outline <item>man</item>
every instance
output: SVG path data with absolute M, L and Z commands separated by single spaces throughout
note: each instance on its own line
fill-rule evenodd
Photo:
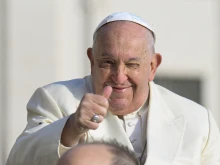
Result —
M 118 143 L 113 141 L 114 142 L 102 142 L 104 143 L 98 142 L 90 143 L 77 146 L 70 149 L 60 158 L 57 165 L 139 165 L 138 159 L 136 158 L 135 154 L 126 147 Z
M 166 165 L 171 164 L 186 165 L 219 165 L 220 155 L 220 135 L 216 124 L 210 112 L 201 106 L 189 100 L 179 96 L 153 83 L 153 81 L 156 71 L 162 60 L 162 56 L 154 51 L 155 34 L 148 24 L 138 17 L 128 13 L 114 13 L 102 21 L 95 31 L 93 38 L 93 47 L 87 50 L 87 54 L 91 64 L 91 76 L 87 76 L 81 79 L 77 79 L 64 82 L 58 82 L 43 87 L 36 90 L 29 102 L 27 106 L 28 114 L 28 123 L 26 129 L 17 140 L 12 150 L 8 159 L 8 165 L 15 164 L 21 165 L 26 164 L 37 165 L 56 164 L 56 162 L 63 153 L 71 147 L 75 147 L 82 142 L 90 142 L 100 140 L 117 139 L 118 142 L 125 145 L 135 152 L 143 164 L 150 165 Z

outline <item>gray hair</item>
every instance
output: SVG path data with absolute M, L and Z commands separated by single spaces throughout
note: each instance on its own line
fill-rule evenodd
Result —
M 113 156 L 111 163 L 111 165 L 140 165 L 139 159 L 136 156 L 134 152 L 134 151 L 129 150 L 127 146 L 124 146 L 124 145 L 120 143 L 115 140 L 112 140 L 108 141 L 100 141 L 102 142 L 96 141 L 88 144 L 97 144 L 109 146 L 109 148 L 108 150 Z

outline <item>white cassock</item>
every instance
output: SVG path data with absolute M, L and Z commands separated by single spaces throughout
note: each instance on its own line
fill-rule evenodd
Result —
M 150 90 L 149 105 L 144 105 L 133 114 L 126 115 L 123 121 L 109 112 L 106 117 L 97 130 L 89 130 L 86 137 L 86 142 L 101 140 L 107 141 L 114 139 L 135 151 L 139 156 L 142 151 L 143 145 L 147 140 L 145 153 L 146 159 L 145 165 L 220 165 L 220 134 L 217 126 L 210 111 L 192 101 L 177 95 L 170 91 L 151 82 L 149 82 Z M 55 165 L 60 156 L 69 148 L 60 145 L 60 139 L 63 128 L 68 118 L 76 109 L 85 93 L 92 93 L 91 75 L 84 78 L 55 83 L 45 86 L 36 90 L 27 105 L 28 115 L 28 123 L 23 133 L 18 138 L 12 149 L 6 165 Z M 144 126 L 140 126 L 140 118 L 144 124 Z M 131 127 L 128 125 L 130 121 Z

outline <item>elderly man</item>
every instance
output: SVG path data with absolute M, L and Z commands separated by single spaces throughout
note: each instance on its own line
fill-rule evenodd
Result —
M 70 149 L 60 158 L 57 165 L 139 165 L 139 162 L 134 153 L 134 152 L 130 151 L 128 148 L 113 141 L 114 142 L 107 142 L 109 143 L 103 142 L 104 143 L 98 142 L 89 143 L 77 146 Z
M 87 50 L 87 54 L 91 64 L 91 76 L 87 76 L 81 79 L 76 79 L 64 82 L 58 82 L 37 89 L 30 100 L 27 106 L 28 114 L 28 123 L 26 128 L 17 140 L 12 150 L 8 159 L 8 165 L 16 164 L 19 165 L 29 164 L 34 165 L 55 165 L 60 156 L 71 147 L 75 147 L 82 142 L 90 142 L 100 140 L 106 140 L 115 138 L 121 143 L 127 146 L 134 151 L 144 165 L 168 165 L 172 164 L 185 165 L 219 165 L 220 157 L 220 134 L 212 115 L 208 110 L 197 104 L 173 93 L 164 88 L 153 83 L 156 71 L 162 60 L 162 56 L 154 51 L 155 34 L 149 25 L 140 18 L 128 13 L 114 13 L 103 20 L 97 28 L 94 33 L 93 47 Z

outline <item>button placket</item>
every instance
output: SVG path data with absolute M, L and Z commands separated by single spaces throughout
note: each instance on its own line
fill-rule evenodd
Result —
M 135 125 L 134 123 L 130 121 L 130 122 L 127 123 L 128 126 L 131 127 Z
M 136 142 L 138 140 L 136 139 L 131 138 L 130 141 L 132 144 Z

